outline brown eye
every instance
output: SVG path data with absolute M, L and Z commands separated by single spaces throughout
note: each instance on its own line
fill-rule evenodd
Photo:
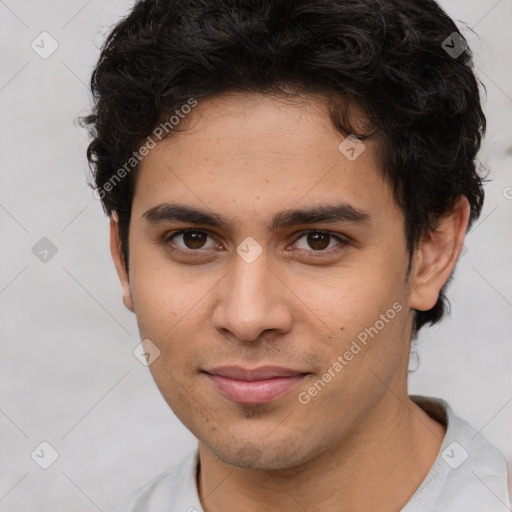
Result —
M 325 250 L 336 246 L 337 245 L 341 248 L 348 244 L 342 239 L 342 238 L 329 232 L 317 231 L 309 231 L 299 237 L 296 243 L 298 249 L 305 250 L 311 252 L 328 252 Z M 301 239 L 305 239 L 306 243 L 301 247 Z M 338 242 L 337 244 L 331 242 Z
M 187 250 L 192 250 L 201 249 L 205 248 L 205 245 L 209 236 L 206 232 L 195 230 L 184 230 L 177 232 L 167 238 L 167 241 L 175 245 L 180 249 Z M 181 238 L 182 238 L 182 242 L 180 244 L 175 242 Z
M 330 239 L 330 235 L 325 233 L 314 232 L 307 235 L 307 241 L 310 247 L 316 250 L 323 250 L 328 247 Z
M 183 240 L 185 244 L 188 248 L 195 249 L 201 248 L 204 244 L 207 236 L 206 234 L 199 232 L 192 231 L 183 233 Z

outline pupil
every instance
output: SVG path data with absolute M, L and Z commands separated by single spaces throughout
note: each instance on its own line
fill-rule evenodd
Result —
M 316 250 L 321 250 L 326 248 L 329 244 L 329 237 L 330 235 L 322 233 L 310 233 L 308 236 L 308 242 L 311 247 Z
M 204 245 L 204 240 L 200 240 L 206 236 L 202 233 L 201 233 L 194 231 L 190 231 L 192 232 L 187 232 L 183 234 L 184 240 L 186 245 L 190 248 L 196 249 L 202 247 L 203 243 Z

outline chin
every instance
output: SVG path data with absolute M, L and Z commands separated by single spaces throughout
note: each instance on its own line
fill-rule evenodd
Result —
M 235 443 L 232 439 L 229 444 L 213 446 L 203 442 L 212 454 L 224 463 L 231 466 L 243 469 L 264 470 L 281 470 L 295 467 L 309 460 L 308 454 L 304 450 L 304 443 L 299 443 L 302 450 L 299 453 L 297 444 L 289 441 L 285 442 L 278 440 L 274 443 L 267 442 L 267 444 L 257 443 L 251 441 Z

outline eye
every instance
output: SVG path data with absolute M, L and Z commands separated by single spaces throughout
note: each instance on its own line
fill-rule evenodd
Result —
M 329 250 L 338 245 L 338 251 L 347 245 L 349 243 L 336 234 L 326 231 L 309 231 L 302 234 L 297 240 L 294 245 L 300 245 L 300 240 L 305 238 L 306 242 L 302 247 L 297 247 L 301 250 L 304 250 L 310 252 L 319 252 L 323 253 L 332 251 Z M 332 241 L 337 241 L 338 244 L 332 245 Z M 308 246 L 314 250 L 310 251 L 307 246 Z
M 190 251 L 194 251 L 198 249 L 205 249 L 214 248 L 214 246 L 210 247 L 205 247 L 205 243 L 207 239 L 210 235 L 204 231 L 192 229 L 185 229 L 172 233 L 165 238 L 165 242 L 172 242 L 172 245 L 176 245 L 178 249 L 184 252 Z M 179 239 L 181 236 L 183 245 L 176 244 L 174 241 L 175 239 Z
M 183 229 L 169 234 L 164 238 L 164 242 L 168 245 L 169 250 L 181 253 L 187 255 L 201 254 L 203 250 L 219 248 L 219 245 L 213 242 L 210 246 L 206 245 L 207 239 L 212 236 L 206 231 L 194 229 Z M 338 235 L 327 231 L 311 230 L 300 234 L 293 245 L 301 251 L 312 253 L 320 253 L 319 256 L 340 250 L 350 243 Z M 332 248 L 338 246 L 337 250 L 331 251 Z M 306 243 L 299 242 L 304 238 Z M 333 244 L 334 240 L 339 243 Z M 175 242 L 181 240 L 181 243 Z

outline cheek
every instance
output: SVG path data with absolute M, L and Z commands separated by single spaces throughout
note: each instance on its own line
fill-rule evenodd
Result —
M 311 321 L 317 325 L 320 332 L 325 332 L 324 345 L 327 361 L 334 362 L 338 356 L 347 354 L 347 360 L 354 361 L 346 373 L 356 378 L 353 372 L 358 372 L 361 366 L 382 367 L 395 367 L 403 349 L 402 341 L 407 322 L 405 304 L 405 281 L 397 270 L 385 269 L 383 260 L 380 267 L 375 260 L 372 269 L 358 271 L 354 269 L 345 276 L 333 276 L 329 283 L 310 287 L 305 301 L 311 308 Z
M 137 271 L 131 276 L 132 296 L 140 335 L 142 339 L 149 339 L 156 344 L 162 354 L 158 363 L 165 363 L 165 370 L 170 371 L 174 374 L 186 372 L 185 363 L 192 356 L 193 340 L 200 340 L 204 329 L 204 322 L 200 317 L 202 309 L 201 302 L 204 298 L 206 286 L 199 286 L 197 280 L 190 280 L 183 277 L 163 266 L 153 268 L 149 265 L 144 266 L 138 261 Z M 160 365 L 155 365 L 154 370 L 160 372 L 159 380 L 165 379 L 165 372 L 158 369 Z
M 132 285 L 132 296 L 136 315 L 140 331 L 141 336 L 150 338 L 163 339 L 184 314 L 183 309 L 183 303 L 180 296 L 169 288 L 161 287 L 161 282 L 153 284 L 150 280 L 145 280 L 140 287 L 136 281 Z
M 130 281 L 132 297 L 141 335 L 151 338 L 152 335 L 161 338 L 179 321 L 192 306 L 188 304 L 190 302 L 192 285 L 188 285 L 184 280 L 169 264 L 159 250 L 145 242 L 134 237 L 130 242 L 133 248 L 130 254 Z
M 334 334 L 357 327 L 363 328 L 379 319 L 380 314 L 391 308 L 394 301 L 403 301 L 404 281 L 398 278 L 396 273 L 381 271 L 376 264 L 373 269 L 363 270 L 352 269 L 348 272 L 344 269 L 336 271 L 326 280 L 302 283 L 303 289 L 307 289 L 307 293 L 297 293 L 318 322 L 324 323 L 330 327 Z

